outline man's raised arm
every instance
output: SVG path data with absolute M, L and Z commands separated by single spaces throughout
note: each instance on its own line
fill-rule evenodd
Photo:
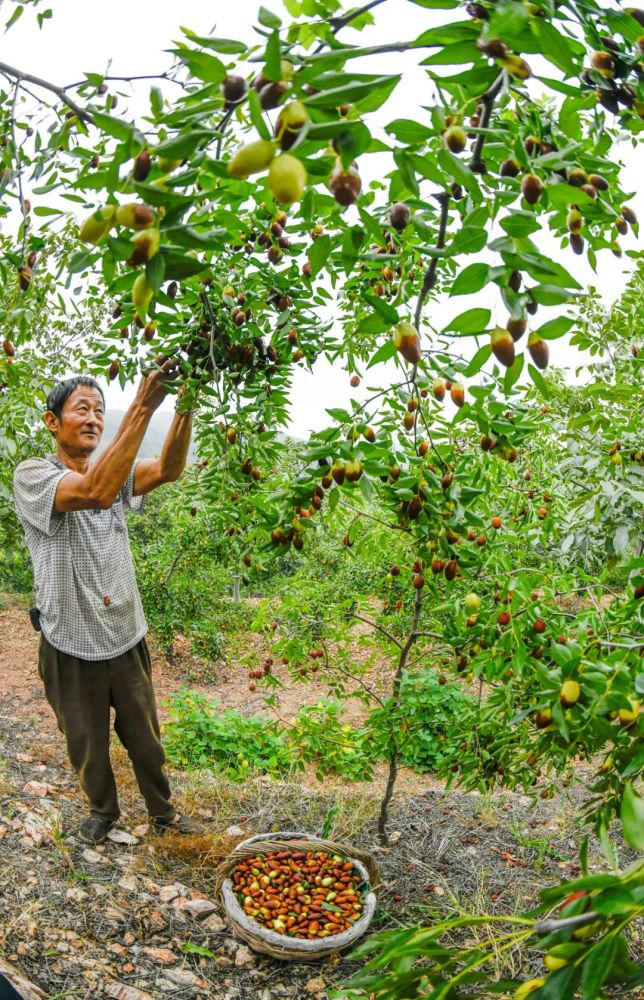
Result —
M 165 362 L 161 369 L 141 378 L 135 399 L 127 411 L 114 438 L 85 474 L 71 471 L 61 479 L 56 492 L 54 510 L 62 512 L 94 508 L 110 509 L 128 477 L 152 415 L 165 397 L 168 374 L 177 363 Z

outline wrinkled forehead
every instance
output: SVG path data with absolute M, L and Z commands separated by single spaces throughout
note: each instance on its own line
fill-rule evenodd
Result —
M 99 405 L 104 410 L 104 405 L 102 396 L 99 390 L 90 386 L 77 386 L 72 392 L 64 404 L 63 410 L 70 410 L 84 404 L 94 408 Z

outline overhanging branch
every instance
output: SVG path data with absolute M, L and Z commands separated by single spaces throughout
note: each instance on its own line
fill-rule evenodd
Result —
M 0 72 L 17 81 L 24 81 L 46 90 L 56 95 L 61 102 L 67 105 L 77 116 L 82 121 L 92 124 L 94 119 L 91 114 L 82 108 L 72 99 L 68 97 L 64 89 L 42 78 L 22 71 L 4 62 L 0 62 Z
M 420 290 L 415 312 L 414 322 L 417 329 L 419 328 L 423 305 L 430 290 L 434 287 L 438 263 L 438 257 L 432 257 L 424 276 L 423 283 Z M 444 247 L 449 207 L 450 195 L 446 192 L 442 192 L 436 196 L 439 202 L 441 211 L 438 236 L 436 246 L 439 250 Z

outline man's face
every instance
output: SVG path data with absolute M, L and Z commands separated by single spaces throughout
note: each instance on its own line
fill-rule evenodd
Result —
M 64 404 L 60 420 L 49 410 L 45 416 L 45 422 L 49 430 L 54 433 L 58 445 L 69 454 L 91 454 L 99 444 L 104 428 L 104 403 L 99 391 L 92 386 L 76 386 Z

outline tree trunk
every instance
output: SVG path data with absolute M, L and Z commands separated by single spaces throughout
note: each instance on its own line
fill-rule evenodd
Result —
M 173 641 L 171 640 L 169 644 L 165 646 L 163 650 L 164 656 L 169 663 L 172 664 L 174 663 L 174 650 Z
M 390 762 L 388 778 L 384 795 L 381 803 L 378 824 L 378 832 L 380 843 L 384 846 L 388 846 L 389 840 L 386 828 L 388 819 L 388 811 L 394 788 L 397 776 L 399 755 L 397 746 L 394 746 Z
M 240 574 L 236 574 L 233 578 L 232 597 L 233 601 L 237 603 L 241 603 L 240 582 Z
M 392 712 L 396 711 L 400 704 L 400 695 L 403 677 L 410 651 L 416 639 L 423 597 L 423 590 L 416 590 L 414 610 L 411 628 L 406 641 L 401 651 L 392 689 L 393 702 Z M 384 846 L 388 846 L 389 842 L 387 831 L 388 813 L 390 802 L 393 794 L 398 771 L 399 759 L 399 752 L 396 735 L 392 731 L 392 740 L 389 772 L 386 787 L 381 803 L 378 825 L 378 832 L 380 843 Z

